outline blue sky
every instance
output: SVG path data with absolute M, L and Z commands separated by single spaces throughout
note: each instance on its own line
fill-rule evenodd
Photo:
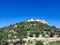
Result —
M 48 24 L 54 25 L 59 28 L 60 28 L 60 1 L 58 0 L 0 0 L 0 27 L 2 27 L 7 26 L 11 24 L 15 24 L 16 22 L 20 22 L 30 18 L 37 18 L 46 20 L 46 21 L 50 23 Z

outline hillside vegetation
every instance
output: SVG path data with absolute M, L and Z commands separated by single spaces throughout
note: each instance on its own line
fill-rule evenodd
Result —
M 27 32 L 30 31 L 31 33 L 29 34 L 35 34 L 37 35 L 42 31 L 46 30 L 49 31 L 58 29 L 54 26 L 50 26 L 46 24 L 42 24 L 44 23 L 33 21 L 35 22 L 30 21 L 32 22 L 24 22 L 26 21 L 18 23 L 2 28 L 0 28 L 0 42 L 8 42 L 5 40 L 9 39 L 8 37 L 8 36 L 11 32 L 9 31 L 13 30 L 17 33 L 13 34 L 17 36 L 17 38 L 21 39 L 27 37 Z M 11 38 L 10 39 L 15 38 L 13 37 Z

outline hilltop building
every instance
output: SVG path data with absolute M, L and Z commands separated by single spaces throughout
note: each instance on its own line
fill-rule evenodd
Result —
M 49 23 L 44 20 L 36 19 L 32 18 L 28 20 L 25 22 L 29 22 L 33 21 L 34 23 L 34 21 L 44 23 L 42 24 L 47 24 Z

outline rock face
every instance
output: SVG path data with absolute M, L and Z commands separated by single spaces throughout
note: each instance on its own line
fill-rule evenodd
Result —
M 40 22 L 44 24 L 48 24 L 49 23 L 44 20 L 36 19 L 32 18 L 28 20 L 25 22 L 35 21 Z

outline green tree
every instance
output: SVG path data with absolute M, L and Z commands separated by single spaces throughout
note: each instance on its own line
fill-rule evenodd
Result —
M 38 41 L 37 40 L 36 45 L 42 45 L 44 44 L 40 41 Z

